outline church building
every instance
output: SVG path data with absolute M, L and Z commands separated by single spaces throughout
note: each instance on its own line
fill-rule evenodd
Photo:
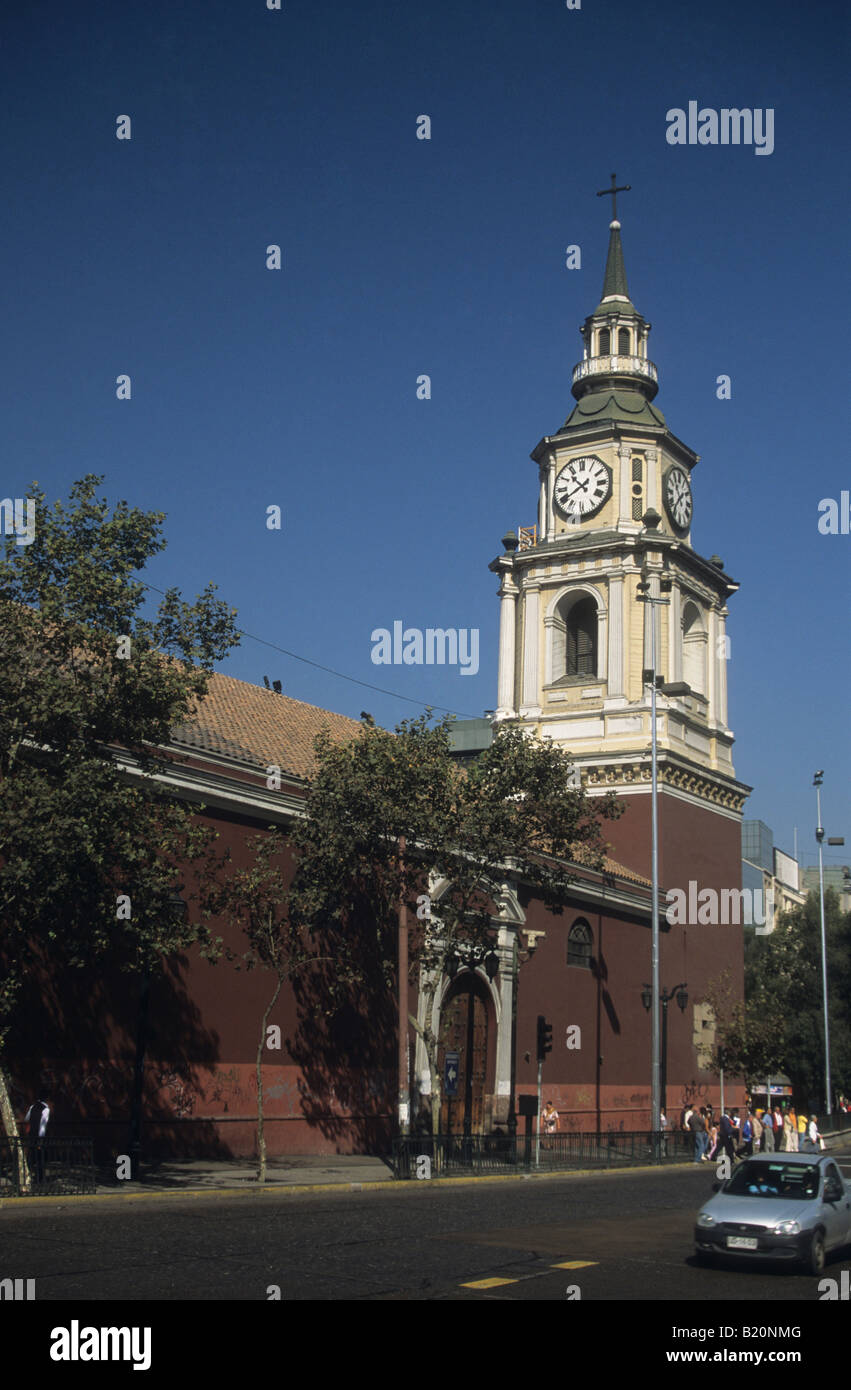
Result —
M 439 1076 L 458 1082 L 435 1097 L 420 1034 L 407 1037 L 412 1122 L 440 1106 L 441 1129 L 461 1130 L 465 1107 L 474 1132 L 505 1130 L 537 1083 L 536 1036 L 539 1015 L 552 1029 L 553 1049 L 544 1062 L 544 1098 L 554 1101 L 564 1128 L 587 1131 L 647 1129 L 651 1110 L 651 695 L 656 668 L 661 984 L 667 1012 L 663 1094 L 671 1121 L 688 1100 L 719 1105 L 715 1021 L 704 997 L 723 976 L 733 999 L 743 990 L 743 927 L 705 911 L 671 922 L 665 911 L 671 889 L 700 904 L 741 889 L 741 819 L 748 788 L 735 779 L 727 704 L 727 602 L 737 588 L 717 555 L 705 559 L 692 546 L 696 453 L 670 430 L 657 404 L 658 373 L 649 355 L 650 326 L 629 298 L 619 222 L 614 206 L 601 299 L 581 327 L 582 357 L 573 370 L 573 407 L 562 427 L 536 444 L 536 523 L 507 535 L 491 568 L 500 580 L 498 704 L 492 719 L 456 726 L 458 756 L 472 758 L 506 720 L 566 749 L 588 793 L 615 791 L 626 812 L 605 826 L 610 848 L 602 871 L 577 865 L 569 901 L 556 914 L 508 872 L 494 888 L 494 949 L 486 965 L 456 965 L 411 987 L 408 1011 L 439 1039 Z M 57 1132 L 95 1134 L 101 1155 L 125 1148 L 134 1078 L 143 1098 L 143 1151 L 164 1156 L 251 1155 L 256 1145 L 255 1041 L 268 997 L 268 980 L 193 957 L 175 962 L 148 988 L 129 978 L 54 981 L 48 1016 L 38 981 L 12 1072 L 17 1103 L 35 1086 L 50 1086 Z M 238 868 L 250 864 L 250 838 L 274 824 L 284 831 L 302 812 L 314 737 L 324 727 L 339 741 L 358 736 L 358 723 L 221 674 L 215 676 L 195 722 L 174 731 L 164 781 L 215 830 Z M 320 997 L 285 988 L 268 1023 L 279 1025 L 284 1045 L 263 1067 L 269 1153 L 386 1152 L 395 1129 L 398 1043 L 393 1002 L 328 1020 Z M 726 1091 L 735 1104 L 745 1095 L 739 1078 Z M 280 782 L 270 790 L 269 766 L 280 769 Z

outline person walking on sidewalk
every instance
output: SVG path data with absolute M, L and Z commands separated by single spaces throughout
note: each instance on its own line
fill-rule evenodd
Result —
M 694 1109 L 691 1114 L 688 1121 L 689 1128 L 694 1138 L 694 1162 L 698 1163 L 704 1160 L 706 1156 L 706 1140 L 707 1136 L 705 1112 Z
M 551 1101 L 547 1101 L 541 1118 L 544 1132 L 547 1137 L 544 1144 L 544 1148 L 553 1148 L 552 1137 L 559 1131 L 559 1115 Z
M 35 1180 L 39 1183 L 44 1183 L 44 1150 L 43 1145 L 51 1113 L 46 1100 L 38 1098 L 32 1103 L 26 1112 L 25 1121 L 29 1126 L 28 1162 L 31 1172 L 35 1172 Z
M 724 1153 L 730 1160 L 731 1170 L 736 1161 L 735 1150 L 735 1132 L 734 1127 L 726 1109 L 722 1115 L 719 1126 L 719 1143 Z

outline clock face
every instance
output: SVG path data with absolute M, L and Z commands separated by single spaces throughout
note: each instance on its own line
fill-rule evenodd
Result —
M 691 523 L 693 508 L 690 480 L 685 470 L 678 466 L 673 466 L 666 473 L 664 485 L 664 499 L 666 508 L 673 524 L 680 531 L 687 531 Z
M 575 518 L 590 516 L 600 509 L 611 493 L 611 474 L 606 465 L 596 456 L 586 456 L 574 459 L 563 468 L 555 482 L 554 497 L 556 503 L 564 513 Z

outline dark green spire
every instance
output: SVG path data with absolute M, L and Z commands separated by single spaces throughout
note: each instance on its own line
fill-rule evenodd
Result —
M 605 299 L 611 295 L 617 295 L 629 298 L 620 232 L 620 224 L 617 220 L 610 223 L 610 236 L 603 288 L 601 299 Z

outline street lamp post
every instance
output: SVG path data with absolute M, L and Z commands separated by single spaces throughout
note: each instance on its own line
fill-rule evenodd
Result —
M 667 1005 L 674 998 L 683 1013 L 688 1004 L 687 984 L 683 982 L 669 990 L 660 991 L 659 1002 L 662 1012 L 661 1051 L 660 1080 L 661 1108 L 667 1116 Z M 652 1006 L 652 991 L 651 986 L 645 985 L 642 991 L 642 999 L 645 1009 L 649 1010 Z
M 817 792 L 817 825 L 815 833 L 818 846 L 821 953 L 823 1006 L 825 1075 L 826 1113 L 828 1117 L 832 1115 L 828 998 L 826 936 L 824 898 L 823 854 L 824 829 L 821 822 L 820 791 L 823 780 L 823 770 L 815 772 L 813 784 Z M 828 838 L 828 845 L 844 845 L 844 837 Z

